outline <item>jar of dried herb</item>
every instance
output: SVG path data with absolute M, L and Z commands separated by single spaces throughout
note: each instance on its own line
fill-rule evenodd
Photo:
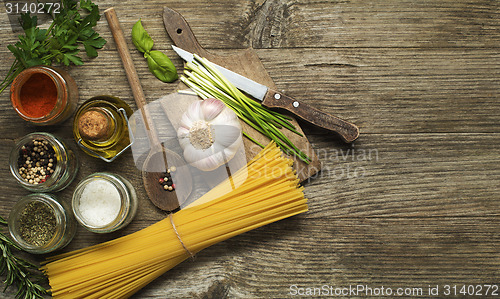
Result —
M 49 194 L 35 193 L 20 199 L 14 206 L 9 214 L 8 223 L 9 231 L 14 241 L 24 250 L 31 253 L 40 254 L 51 252 L 64 247 L 71 241 L 76 231 L 76 222 L 67 203 L 57 200 L 55 196 Z
M 18 141 L 12 150 L 10 156 L 10 168 L 11 172 L 21 186 L 31 191 L 38 192 L 48 192 L 59 191 L 67 187 L 75 178 L 79 167 L 78 160 L 73 151 L 59 138 L 49 133 L 41 132 L 35 132 L 25 136 Z
M 78 88 L 73 78 L 64 70 L 48 66 L 35 66 L 22 71 L 14 80 L 11 86 L 11 101 L 12 105 L 20 117 L 36 125 L 53 125 L 58 124 L 66 120 L 76 111 L 78 99 Z

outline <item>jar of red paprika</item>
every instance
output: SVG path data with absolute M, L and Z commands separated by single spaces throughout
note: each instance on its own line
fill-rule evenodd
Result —
M 14 80 L 11 87 L 11 99 L 12 105 L 20 117 L 36 125 L 53 125 L 58 124 L 66 120 L 76 111 L 78 99 L 78 88 L 73 78 L 64 70 L 48 66 L 35 66 L 22 71 Z

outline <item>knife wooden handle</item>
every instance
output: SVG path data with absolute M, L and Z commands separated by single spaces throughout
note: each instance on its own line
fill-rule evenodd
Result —
M 338 133 L 344 141 L 350 143 L 357 139 L 359 135 L 359 128 L 355 125 L 332 115 L 319 110 L 274 90 L 269 89 L 263 101 L 263 105 L 269 108 L 282 108 L 292 113 L 302 119 L 316 126 Z

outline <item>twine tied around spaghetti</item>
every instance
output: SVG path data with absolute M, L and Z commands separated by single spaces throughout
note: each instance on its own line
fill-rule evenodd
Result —
M 195 256 L 186 246 L 182 240 L 182 239 L 176 228 L 175 224 L 174 223 L 172 213 L 169 213 L 169 216 L 170 222 L 175 233 L 179 241 L 186 252 L 190 255 L 192 260 L 194 261 L 195 260 Z

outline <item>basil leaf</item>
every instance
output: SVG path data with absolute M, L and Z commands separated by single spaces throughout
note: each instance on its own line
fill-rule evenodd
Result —
M 141 21 L 142 20 L 138 20 L 135 24 L 132 29 L 132 40 L 137 49 L 143 53 L 148 53 L 152 48 L 154 44 L 153 40 L 152 39 L 143 27 Z
M 147 61 L 149 69 L 158 79 L 164 82 L 172 82 L 178 79 L 177 71 L 174 65 L 168 57 L 162 52 L 155 50 L 145 54 Z

